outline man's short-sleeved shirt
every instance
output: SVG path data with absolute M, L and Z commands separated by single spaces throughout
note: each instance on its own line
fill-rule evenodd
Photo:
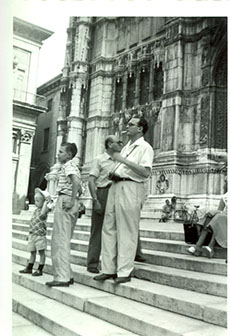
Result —
M 124 147 L 121 152 L 121 155 L 129 160 L 141 166 L 146 167 L 152 169 L 153 157 L 154 154 L 153 149 L 150 145 L 150 144 L 145 141 L 143 137 L 142 137 L 138 139 L 132 144 L 131 145 L 130 140 Z M 127 178 L 129 178 L 137 182 L 144 182 L 149 179 L 144 177 L 143 177 L 134 172 L 134 171 L 124 164 L 117 164 L 117 168 L 115 171 L 115 173 L 122 177 Z
M 113 169 L 115 165 L 115 163 L 112 159 L 108 154 L 109 153 L 105 152 L 104 153 L 96 157 L 93 162 L 91 170 L 89 175 L 92 175 L 96 177 L 96 186 L 102 188 L 102 187 L 106 187 L 107 185 L 111 184 L 111 180 L 107 179 L 109 174 Z
M 81 182 L 81 177 L 80 172 L 74 160 L 70 160 L 65 163 L 66 164 L 61 165 L 59 170 L 58 172 L 58 176 L 57 193 L 62 193 L 67 195 L 72 196 L 72 182 L 70 178 L 70 175 L 76 175 L 79 181 L 79 185 Z
M 33 213 L 30 223 L 29 233 L 34 234 L 41 236 L 45 236 L 46 234 L 46 224 L 47 214 L 45 215 L 41 215 L 41 210 L 40 208 L 36 208 Z

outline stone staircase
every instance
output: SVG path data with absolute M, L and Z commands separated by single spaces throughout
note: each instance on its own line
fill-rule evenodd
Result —
M 19 216 L 13 215 L 13 247 L 12 252 L 13 268 L 13 311 L 45 330 L 43 335 L 51 334 L 57 336 L 113 336 L 117 335 L 168 336 L 223 336 L 227 335 L 227 266 L 225 262 L 226 250 L 218 248 L 214 259 L 190 256 L 185 249 L 189 246 L 183 242 L 183 228 L 181 224 L 175 223 L 161 223 L 148 219 L 141 219 L 140 229 L 142 248 L 148 263 L 136 263 L 134 275 L 130 283 L 115 285 L 113 280 L 98 282 L 92 279 L 94 275 L 86 271 L 85 267 L 90 226 L 90 220 L 87 216 L 78 220 L 71 245 L 71 260 L 75 281 L 74 285 L 66 288 L 48 288 L 44 283 L 51 280 L 52 269 L 50 257 L 50 238 L 52 227 L 52 214 L 49 215 L 48 226 L 48 242 L 47 259 L 43 277 L 19 274 L 22 265 L 26 265 L 29 255 L 26 251 L 27 244 L 26 240 L 31 212 L 24 212 Z

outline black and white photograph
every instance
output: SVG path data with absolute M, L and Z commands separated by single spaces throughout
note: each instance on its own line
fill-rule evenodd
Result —
M 135 1 L 127 1 L 124 12 L 120 1 L 119 10 L 115 10 L 115 1 L 111 1 L 107 10 L 81 10 L 84 1 L 36 0 L 23 1 L 13 0 L 11 6 L 10 35 L 10 98 L 9 124 L 10 148 L 10 184 L 4 185 L 2 192 L 9 189 L 9 214 L 4 225 L 10 227 L 5 236 L 9 258 L 4 260 L 9 278 L 1 287 L 7 283 L 10 302 L 4 307 L 10 311 L 9 322 L 4 321 L 3 336 L 164 336 L 228 336 L 228 253 L 227 249 L 228 157 L 228 32 L 229 19 L 227 11 L 194 11 L 190 0 L 187 12 L 163 10 L 153 10 L 156 2 L 144 0 L 138 10 L 127 11 Z M 92 6 L 100 6 L 100 0 L 91 1 Z M 183 5 L 185 1 L 175 1 L 175 6 Z M 217 6 L 221 7 L 221 1 L 212 1 Z M 208 5 L 210 1 L 193 1 Z M 0 130 L 5 133 L 3 121 Z

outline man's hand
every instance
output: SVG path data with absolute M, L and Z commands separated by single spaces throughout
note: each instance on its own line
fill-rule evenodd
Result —
M 63 201 L 62 208 L 67 211 L 73 207 L 74 203 L 75 202 L 69 201 Z
M 114 152 L 112 156 L 113 160 L 123 163 L 125 159 L 124 158 L 120 153 L 116 152 Z
M 97 200 L 95 200 L 93 204 L 94 211 L 98 214 L 101 215 L 103 214 L 103 209 L 102 211 L 101 203 Z

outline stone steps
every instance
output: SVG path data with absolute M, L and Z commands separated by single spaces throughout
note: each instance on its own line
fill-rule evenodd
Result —
M 225 257 L 222 251 L 217 251 L 215 258 L 211 259 L 189 255 L 185 249 L 189 246 L 183 242 L 183 225 L 176 223 L 160 223 L 150 220 L 142 220 L 140 227 L 142 249 L 148 263 L 135 263 L 134 277 L 130 283 L 115 285 L 113 280 L 101 282 L 93 280 L 94 275 L 88 272 L 85 268 L 90 227 L 90 220 L 87 216 L 78 220 L 71 245 L 71 261 L 74 274 L 75 284 L 67 288 L 48 288 L 43 283 L 51 279 L 52 269 L 50 257 L 50 237 L 52 226 L 50 218 L 48 225 L 48 237 L 49 245 L 46 253 L 47 257 L 44 276 L 35 278 L 30 275 L 23 275 L 18 272 L 22 265 L 26 265 L 29 254 L 27 250 L 27 241 L 29 218 L 14 216 L 13 220 L 12 259 L 14 263 L 19 264 L 13 266 L 13 280 L 21 291 L 19 286 L 24 286 L 24 290 L 40 295 L 43 300 L 45 295 L 47 300 L 56 299 L 52 301 L 71 309 L 80 309 L 78 305 L 82 306 L 87 317 L 99 318 L 101 323 L 107 323 L 111 326 L 121 327 L 123 331 L 116 333 L 110 333 L 106 335 L 127 335 L 128 330 L 135 335 L 199 336 L 204 335 L 218 336 L 227 335 L 226 325 L 227 321 L 227 266 L 224 259 L 216 258 L 221 256 Z M 38 306 L 31 312 L 23 297 L 16 307 L 22 307 L 19 313 L 26 311 L 32 316 L 32 321 L 43 321 L 46 327 L 51 323 L 58 331 L 62 330 L 62 335 L 98 335 L 91 332 L 81 334 L 71 329 L 72 323 L 63 326 L 51 316 L 44 319 Z M 27 296 L 32 293 L 28 292 Z
M 177 240 L 182 241 L 184 240 L 184 236 L 183 232 L 178 231 L 172 232 L 167 230 L 161 229 L 154 229 L 154 227 L 152 228 L 140 229 L 140 236 L 144 238 L 154 238 L 158 239 Z M 77 224 L 75 229 L 73 238 L 76 239 L 81 239 L 87 241 L 89 241 L 90 233 L 90 224 Z M 15 222 L 13 224 L 13 230 L 18 231 L 28 232 L 29 228 L 29 222 L 28 220 L 28 224 L 24 224 Z M 47 234 L 50 235 L 52 231 L 51 227 L 49 225 L 47 228 Z
M 20 315 L 13 312 L 12 317 L 12 335 L 15 336 L 51 336 L 52 334 L 39 327 L 25 318 L 24 318 Z
M 62 303 L 106 320 L 111 323 L 122 327 L 140 335 L 152 335 L 155 331 L 160 333 L 155 335 L 172 335 L 176 332 L 180 335 L 184 335 L 185 329 L 188 334 L 190 328 L 200 330 L 210 329 L 209 323 L 212 323 L 212 330 L 221 333 L 217 335 L 225 335 L 225 329 L 221 327 L 226 325 L 226 300 L 218 297 L 201 294 L 180 290 L 176 290 L 168 286 L 158 286 L 142 280 L 134 279 L 129 283 L 116 286 L 112 280 L 108 280 L 103 283 L 99 283 L 92 279 L 93 276 L 82 267 L 78 266 L 73 266 L 74 277 L 77 282 L 79 282 L 68 288 L 47 288 L 44 283 L 51 278 L 47 275 L 37 278 L 31 276 L 18 273 L 20 265 L 13 265 L 13 281 L 17 284 L 36 292 Z M 165 317 L 165 322 L 162 326 L 156 317 L 160 317 L 161 322 Z M 51 271 L 47 263 L 46 270 Z M 150 333 L 150 325 L 153 331 Z
M 188 252 L 187 255 L 181 253 L 177 253 L 162 251 L 142 249 L 142 251 L 148 263 L 177 268 L 181 269 L 185 269 L 193 271 L 203 272 L 222 275 L 227 275 L 227 265 L 225 264 L 225 260 L 215 258 L 210 260 L 210 259 L 201 257 L 197 257 L 191 256 Z M 86 265 L 87 251 L 86 240 L 84 243 L 79 245 L 80 244 L 74 245 L 75 248 L 71 252 L 71 262 L 75 263 L 79 263 L 81 265 Z M 23 227 L 23 231 L 13 230 L 13 246 L 21 250 L 26 250 L 25 244 L 28 233 L 24 229 L 25 226 L 18 224 L 17 225 Z M 49 254 L 49 245 L 47 251 Z M 80 250 L 76 249 L 80 246 Z
M 206 294 L 215 295 L 222 297 L 226 297 L 227 293 L 227 278 L 224 276 L 189 271 L 176 269 L 162 266 L 155 265 L 141 264 L 138 265 L 136 264 L 134 273 L 136 277 L 153 282 L 158 284 L 165 285 L 169 285 L 173 287 L 197 292 Z M 25 252 L 25 250 L 18 251 L 13 248 L 13 261 L 21 264 L 26 265 L 28 257 L 28 253 Z M 50 257 L 50 253 L 47 253 L 47 256 Z
M 111 324 L 84 312 L 88 310 L 84 308 L 84 311 L 81 311 L 59 302 L 55 299 L 50 299 L 45 296 L 13 283 L 13 310 L 23 316 L 37 324 L 42 326 L 43 329 L 56 336 L 87 336 L 91 335 L 98 336 L 108 336 L 113 335 L 130 336 L 134 336 L 135 334 L 124 329 Z
M 165 239 L 151 238 L 141 237 L 141 245 L 142 249 L 148 250 L 150 251 L 154 250 L 155 251 L 159 251 L 172 252 L 180 254 L 189 254 L 187 250 L 190 245 L 186 244 L 184 241 Z M 78 231 L 75 230 L 74 237 L 71 241 L 71 249 L 80 251 L 87 252 L 88 248 L 88 243 L 89 235 L 87 239 L 82 239 L 83 233 L 78 234 Z M 227 257 L 226 253 L 226 249 L 219 248 L 217 247 L 215 251 L 214 259 L 219 258 L 226 259 Z M 24 240 L 27 238 L 27 234 L 23 231 L 13 230 L 13 237 Z M 47 241 L 49 246 L 51 237 L 50 236 L 51 232 L 52 231 L 48 230 Z M 160 231 L 162 237 L 165 236 L 163 231 Z M 202 256 L 206 256 L 204 252 L 202 252 Z M 168 239 L 168 235 L 167 236 Z

